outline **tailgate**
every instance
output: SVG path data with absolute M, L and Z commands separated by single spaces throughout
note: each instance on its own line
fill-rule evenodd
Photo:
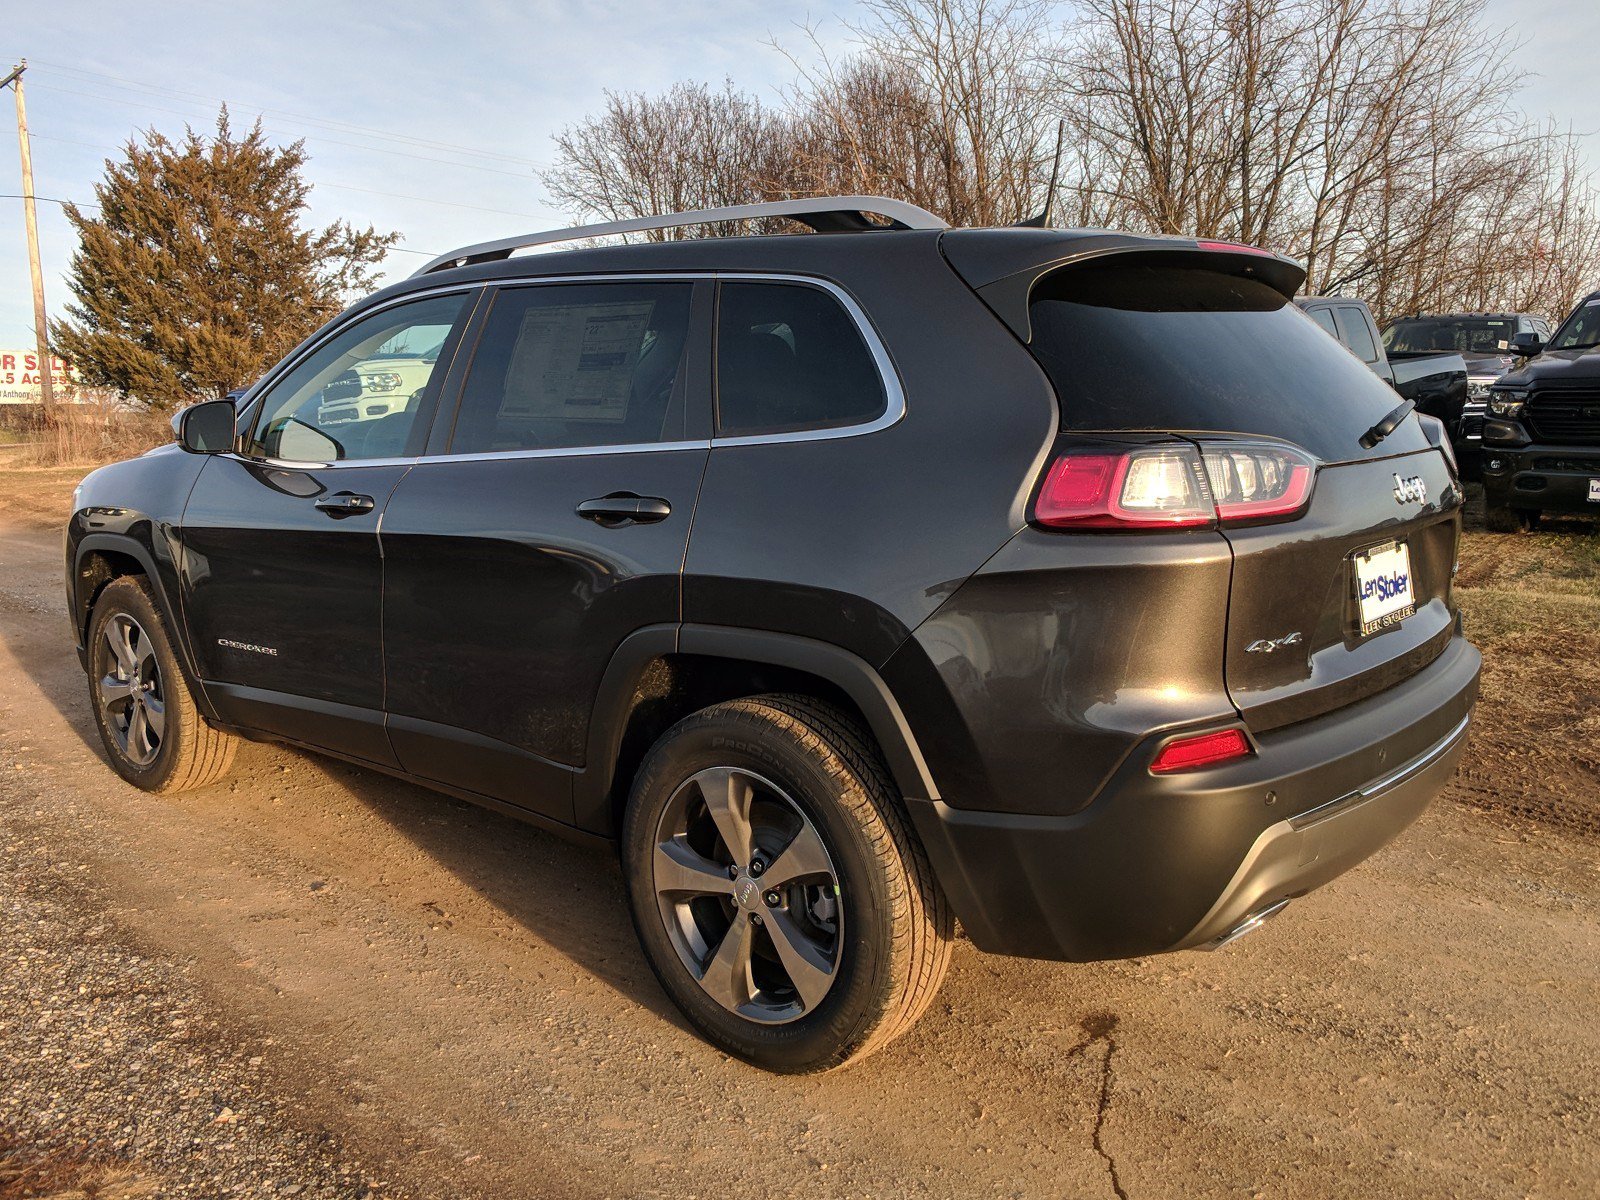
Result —
M 1442 652 L 1454 630 L 1451 589 L 1459 530 L 1459 498 L 1442 455 L 1432 449 L 1401 456 L 1322 467 L 1306 514 L 1293 523 L 1224 529 L 1234 555 L 1225 666 L 1228 694 L 1252 729 L 1259 732 L 1312 717 L 1385 689 L 1423 668 Z M 1400 563 L 1408 561 L 1411 614 L 1404 615 L 1403 596 L 1382 596 Z M 1368 577 L 1368 632 L 1364 632 L 1358 589 L 1362 573 Z M 1380 551 L 1358 571 L 1358 554 Z M 1373 584 L 1374 572 L 1385 572 L 1385 584 Z

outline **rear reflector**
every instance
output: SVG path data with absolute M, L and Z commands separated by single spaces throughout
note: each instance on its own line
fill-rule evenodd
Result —
M 1055 459 L 1046 472 L 1033 506 L 1033 522 L 1051 528 L 1108 529 L 1210 528 L 1216 524 L 1283 519 L 1299 513 L 1307 503 L 1314 482 L 1315 464 L 1304 452 L 1279 444 L 1207 439 L 1198 450 L 1188 443 L 1151 445 L 1121 452 L 1070 450 Z
M 1251 756 L 1253 749 L 1243 731 L 1237 728 L 1173 739 L 1162 748 L 1149 767 L 1151 774 L 1166 774 L 1193 770 Z

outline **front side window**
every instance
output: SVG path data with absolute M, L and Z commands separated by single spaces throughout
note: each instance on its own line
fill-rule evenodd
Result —
M 799 284 L 730 282 L 720 286 L 717 325 L 717 394 L 718 432 L 724 437 L 846 427 L 872 421 L 887 410 L 887 397 L 883 379 L 856 323 L 833 295 L 820 288 Z
M 685 437 L 685 363 L 692 287 L 689 283 L 553 284 L 504 289 L 495 297 L 470 365 L 450 446 L 450 453 L 487 453 L 671 442 Z
M 246 445 L 246 454 L 283 461 L 317 463 L 397 457 L 407 452 L 429 384 L 434 378 L 446 342 L 465 305 L 465 292 L 398 305 L 357 321 L 331 338 L 275 383 L 262 396 L 255 425 Z
M 1600 298 L 1587 300 L 1566 319 L 1556 332 L 1550 345 L 1551 349 L 1561 350 L 1587 348 L 1600 345 Z

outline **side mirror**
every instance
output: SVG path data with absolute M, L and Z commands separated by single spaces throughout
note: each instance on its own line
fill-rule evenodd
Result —
M 1519 332 L 1511 338 L 1509 348 L 1513 354 L 1525 358 L 1530 358 L 1536 356 L 1542 352 L 1544 344 L 1536 333 L 1528 332 Z
M 233 449 L 236 433 L 236 410 L 233 400 L 224 399 L 196 404 L 182 410 L 178 415 L 175 422 L 179 443 L 190 452 L 207 454 L 227 451 Z

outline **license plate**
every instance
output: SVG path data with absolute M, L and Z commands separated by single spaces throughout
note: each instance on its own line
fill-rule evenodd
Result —
M 1415 612 L 1414 588 L 1408 548 L 1405 542 L 1392 542 L 1357 553 L 1353 556 L 1360 623 L 1360 633 L 1364 636 L 1398 623 Z
M 1588 500 L 1591 502 L 1600 503 L 1600 478 L 1590 478 L 1588 482 Z

